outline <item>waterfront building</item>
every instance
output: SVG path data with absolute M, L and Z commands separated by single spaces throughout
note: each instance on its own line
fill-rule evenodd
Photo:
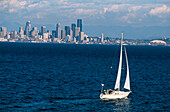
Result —
M 80 27 L 80 32 L 82 32 L 82 19 L 77 19 L 77 27 Z
M 23 27 L 19 27 L 19 33 L 20 35 L 24 35 L 24 32 Z
M 46 33 L 46 26 L 42 26 L 41 29 L 41 35 L 44 35 L 42 34 Z
M 80 32 L 79 37 L 79 41 L 83 41 L 84 39 L 84 32 Z
M 38 35 L 38 31 L 37 27 L 33 27 L 33 28 L 30 33 L 32 37 L 34 37 Z
M 8 33 L 7 32 L 6 39 L 10 39 L 10 34 Z
M 104 37 L 103 36 L 103 32 L 101 35 L 101 41 L 103 44 Z
M 61 39 L 64 39 L 66 35 L 66 31 L 65 30 L 61 30 Z
M 0 37 L 5 37 L 6 35 L 6 27 L 1 27 L 0 29 L 0 33 L 1 33 Z
M 151 43 L 151 45 L 166 45 L 166 42 L 161 40 L 153 40 L 149 43 Z
M 41 37 L 45 40 L 48 40 L 48 33 L 43 33 L 43 37 Z
M 56 36 L 56 30 L 52 30 L 52 38 L 55 38 Z
M 26 22 L 25 31 L 25 35 L 28 36 L 29 36 L 29 34 L 31 30 L 31 22 L 29 21 Z
M 73 32 L 70 28 L 70 36 L 72 39 L 73 41 Z
M 15 39 L 17 36 L 17 31 L 13 31 L 13 37 L 11 38 Z
M 80 27 L 76 27 L 78 28 L 75 28 L 75 37 L 78 37 L 80 32 Z
M 73 34 L 72 34 L 74 38 L 75 36 L 75 34 L 76 24 L 72 24 L 71 27 Z
M 56 37 L 59 39 L 61 39 L 61 26 L 59 22 L 56 27 Z
M 70 26 L 65 26 L 65 33 L 66 31 L 65 35 L 66 34 L 65 36 L 70 35 L 70 30 L 71 30 Z

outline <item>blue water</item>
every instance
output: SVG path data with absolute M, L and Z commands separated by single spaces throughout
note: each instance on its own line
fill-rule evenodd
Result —
M 119 57 L 119 46 L 109 45 L 79 45 L 57 44 L 48 44 L 16 43 L 0 43 L 0 111 L 4 112 L 9 111 L 19 112 L 20 111 L 86 111 L 95 111 L 99 112 L 108 111 L 138 111 L 166 111 L 170 110 L 170 47 L 156 46 L 126 46 L 129 60 L 130 72 L 131 88 L 132 92 L 127 99 L 111 101 L 103 101 L 99 99 L 101 83 L 105 83 L 105 89 L 110 88 L 114 88 L 117 73 Z M 122 77 L 121 87 L 123 87 L 125 77 L 125 73 Z

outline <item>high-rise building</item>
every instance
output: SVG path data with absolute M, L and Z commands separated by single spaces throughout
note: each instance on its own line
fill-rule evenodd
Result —
M 26 22 L 25 31 L 25 35 L 28 36 L 29 36 L 29 34 L 31 30 L 31 22 L 29 21 Z
M 33 27 L 33 31 L 35 31 L 35 36 L 39 35 L 38 34 L 38 28 L 37 27 Z
M 52 38 L 55 38 L 56 36 L 56 31 L 54 29 L 52 32 Z
M 73 40 L 73 32 L 70 28 L 70 40 Z
M 64 39 L 66 35 L 66 34 L 65 30 L 61 30 L 61 39 Z
M 59 39 L 61 39 L 61 26 L 59 22 L 56 27 L 56 37 Z
M 102 32 L 101 37 L 101 41 L 102 43 L 104 39 L 103 34 Z
M 33 27 L 33 29 L 31 31 L 31 36 L 34 37 L 38 35 L 38 32 L 37 27 Z
M 79 39 L 79 41 L 83 41 L 84 39 L 84 32 L 80 32 Z
M 23 27 L 19 27 L 19 33 L 20 35 L 24 35 L 24 32 Z
M 82 32 L 82 19 L 77 19 L 77 27 L 80 27 L 80 32 Z
M 1 35 L 2 37 L 6 36 L 6 27 L 1 27 L 0 29 Z
M 70 35 L 70 30 L 71 30 L 70 26 L 65 26 L 65 33 L 66 35 L 64 36 Z
M 46 26 L 42 26 L 41 29 L 41 35 L 44 35 L 42 34 L 46 33 Z
M 13 38 L 16 38 L 17 36 L 17 31 L 13 31 Z
M 72 33 L 73 37 L 75 37 L 75 33 L 76 29 L 75 31 L 76 25 L 77 24 L 73 24 L 72 23 L 71 28 L 73 32 L 72 31 L 73 35 Z
M 75 30 L 75 37 L 78 37 L 80 32 L 80 27 L 76 27 Z

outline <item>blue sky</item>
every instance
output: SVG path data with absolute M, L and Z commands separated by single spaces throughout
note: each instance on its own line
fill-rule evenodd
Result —
M 61 23 L 62 26 L 66 25 L 70 25 L 71 23 L 75 23 L 77 18 L 83 18 L 83 25 L 88 27 L 93 26 L 97 26 L 95 27 L 101 26 L 105 27 L 126 26 L 139 27 L 158 26 L 165 27 L 170 26 L 170 0 L 0 0 L 0 26 L 20 25 L 25 25 L 25 22 L 29 20 L 34 24 L 39 25 L 47 25 L 51 24 Z M 95 32 L 95 28 L 94 31 L 89 33 Z

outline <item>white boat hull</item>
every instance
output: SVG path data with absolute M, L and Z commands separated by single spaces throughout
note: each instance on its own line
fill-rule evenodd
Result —
M 126 98 L 131 92 L 132 91 L 127 92 L 121 91 L 116 91 L 110 94 L 105 94 L 101 93 L 100 95 L 100 99 L 107 100 L 121 99 Z

